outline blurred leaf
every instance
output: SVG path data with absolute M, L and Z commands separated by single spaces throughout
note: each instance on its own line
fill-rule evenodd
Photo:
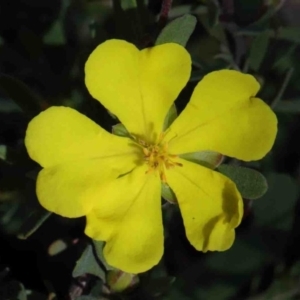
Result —
M 235 183 L 243 198 L 250 199 L 255 199 L 259 198 L 267 192 L 268 186 L 267 182 L 265 178 L 262 174 L 255 170 L 244 167 L 235 166 L 227 165 L 223 164 L 218 167 L 218 171 L 231 179 Z
M 300 38 L 299 27 L 280 27 L 277 32 L 275 37 L 281 39 L 282 39 L 293 42 L 300 43 Z
M 256 21 L 246 27 L 245 29 L 251 31 L 256 31 L 267 28 L 270 21 L 270 20 L 276 13 L 278 9 L 276 8 L 278 7 L 271 5 L 268 9 L 262 16 L 261 18 L 260 18 Z
M 13 280 L 12 280 L 0 286 L 0 299 L 3 300 L 27 300 L 27 296 L 26 291 L 24 287 L 20 282 Z
M 119 123 L 113 126 L 112 127 L 112 133 L 115 135 L 123 137 L 130 137 L 130 135 L 126 128 L 125 127 L 122 123 Z
M 66 40 L 62 24 L 60 19 L 56 20 L 50 29 L 43 38 L 43 42 L 48 45 L 55 45 L 57 46 L 66 44 Z
M 177 203 L 177 200 L 175 194 L 171 188 L 166 183 L 162 182 L 161 185 L 161 190 L 162 198 L 163 198 L 171 203 Z
M 48 107 L 48 104 L 28 87 L 23 83 L 17 79 L 7 75 L 0 74 L 0 91 L 4 93 L 7 97 L 14 101 L 24 112 L 28 113 L 32 116 L 36 115 L 42 110 Z
M 287 72 L 285 71 L 293 67 L 293 61 L 292 59 L 296 49 L 297 49 L 298 45 L 294 43 L 289 47 L 289 48 L 278 56 L 278 59 L 276 59 L 273 66 L 272 65 L 272 69 L 274 69 L 278 70 L 282 72 Z
M 5 160 L 6 160 L 7 154 L 7 146 L 5 145 L 1 145 L 0 143 L 0 159 Z
M 208 24 L 210 28 L 216 26 L 219 20 L 220 11 L 220 7 L 218 2 L 215 0 L 210 0 L 205 3 L 207 3 L 208 13 Z
M 73 277 L 78 277 L 85 274 L 90 274 L 94 275 L 98 277 L 105 282 L 106 275 L 104 270 L 100 267 L 94 255 L 92 245 L 88 245 L 77 262 L 72 274 Z
M 57 240 L 52 243 L 51 244 L 48 249 L 48 253 L 50 256 L 54 256 L 62 252 L 67 249 L 68 245 L 69 244 L 65 241 L 61 239 Z
M 191 82 L 200 81 L 204 76 L 210 72 L 218 70 L 226 69 L 230 68 L 232 64 L 232 60 L 224 60 L 224 58 L 216 58 L 213 62 L 212 64 L 204 64 L 202 61 L 203 67 L 201 70 L 192 71 L 191 76 L 189 81 Z
M 248 58 L 249 65 L 254 71 L 258 71 L 263 60 L 267 52 L 268 47 L 270 39 L 270 35 L 268 31 L 264 31 L 257 35 L 252 42 Z
M 171 288 L 176 279 L 177 278 L 173 277 L 169 276 L 170 277 L 152 278 L 150 278 L 147 282 L 144 287 L 148 294 L 156 298 L 168 292 Z
M 175 104 L 172 104 L 172 105 L 169 110 L 165 118 L 163 127 L 163 131 L 164 131 L 168 128 L 170 127 L 170 126 L 174 121 L 177 117 L 178 116 L 177 111 Z
M 297 199 L 299 195 L 299 188 L 297 182 L 291 177 L 285 174 L 274 173 L 270 173 L 267 177 L 267 181 L 269 186 L 267 193 L 258 201 L 253 203 L 253 208 L 255 216 L 254 220 L 256 225 L 260 227 L 269 227 L 273 229 L 290 230 L 292 225 L 293 219 L 293 212 Z
M 162 30 L 155 43 L 155 45 L 158 45 L 171 42 L 180 44 L 181 45 L 185 47 L 189 39 L 195 28 L 197 21 L 196 17 L 192 15 L 187 14 L 183 16 L 176 19 L 170 23 Z
M 135 0 L 120 0 L 121 2 L 121 6 L 123 10 L 127 10 L 129 9 L 136 8 L 137 6 L 137 1 Z
M 105 268 L 107 270 L 116 270 L 116 269 L 108 264 L 105 259 L 103 253 L 104 242 L 103 241 L 99 241 L 93 240 L 93 246 L 94 244 L 96 254 L 98 258 Z
M 219 166 L 222 162 L 224 158 L 225 157 L 221 154 L 216 152 L 210 151 L 199 151 L 201 152 L 197 152 L 187 153 L 179 155 L 182 158 L 189 161 L 202 165 L 209 168 L 214 169 Z
M 47 296 L 43 294 L 36 291 L 28 290 L 27 291 L 27 300 L 50 300 L 48 296 L 47 294 Z
M 27 218 L 23 220 L 22 225 L 19 230 L 18 237 L 20 239 L 26 239 L 30 236 L 50 217 L 52 213 L 39 206 L 32 210 L 31 212 L 27 217 Z

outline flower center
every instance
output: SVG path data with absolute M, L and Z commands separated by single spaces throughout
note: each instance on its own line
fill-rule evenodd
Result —
M 163 135 L 161 135 L 157 144 L 149 144 L 139 138 L 138 143 L 141 147 L 143 152 L 144 160 L 148 165 L 148 169 L 147 173 L 152 173 L 150 172 L 158 171 L 161 179 L 164 183 L 167 181 L 166 177 L 165 170 L 177 166 L 182 166 L 181 163 L 175 161 L 178 157 L 177 155 L 173 155 L 168 152 L 168 144 L 165 142 L 163 142 Z

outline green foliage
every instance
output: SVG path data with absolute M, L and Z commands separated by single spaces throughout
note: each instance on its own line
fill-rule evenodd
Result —
M 255 199 L 259 198 L 265 194 L 268 188 L 267 182 L 264 176 L 259 172 L 249 168 L 236 166 L 228 165 L 223 164 L 218 167 L 218 171 L 223 174 L 230 178 L 235 183 L 243 198 L 250 199 Z
M 248 59 L 250 68 L 254 70 L 254 71 L 258 71 L 263 60 L 267 52 L 269 44 L 270 36 L 269 32 L 268 31 L 264 31 L 260 33 L 254 38 L 254 39 L 250 48 L 250 51 Z
M 224 158 L 222 154 L 216 152 L 210 151 L 201 151 L 199 152 L 194 152 L 190 153 L 180 154 L 180 157 L 186 160 L 202 165 L 209 168 L 214 169 L 219 166 L 222 162 Z
M 47 107 L 47 103 L 40 97 L 36 94 L 22 82 L 8 75 L 0 74 L 0 91 L 17 104 L 23 111 L 31 116 L 38 114 L 41 110 Z
M 161 185 L 161 192 L 162 198 L 164 198 L 166 200 L 171 203 L 177 203 L 176 195 L 175 194 L 171 188 L 167 184 L 162 182 Z
M 125 137 L 130 137 L 130 135 L 126 128 L 125 127 L 122 123 L 119 123 L 113 126 L 112 127 L 112 133 L 118 136 Z
M 158 37 L 154 45 L 158 45 L 171 42 L 181 44 L 179 45 L 185 46 L 195 28 L 197 20 L 194 16 L 187 14 L 183 16 L 176 19 L 167 25 L 162 31 Z
M 289 231 L 292 226 L 294 216 L 293 215 L 293 211 L 295 207 L 299 194 L 299 187 L 297 182 L 291 177 L 285 174 L 271 173 L 266 176 L 269 187 L 268 192 L 258 201 L 253 203 L 255 211 L 255 222 L 256 226 Z
M 169 110 L 166 116 L 164 121 L 163 130 L 165 130 L 170 127 L 173 122 L 174 122 L 177 117 L 178 116 L 177 111 L 175 104 L 172 104 L 172 105 Z
M 98 277 L 105 282 L 106 280 L 106 270 L 101 267 L 100 268 L 99 262 L 96 257 L 95 259 L 94 251 L 92 245 L 88 245 L 77 262 L 72 274 L 73 277 L 78 277 L 85 274 L 90 274 L 94 275 Z

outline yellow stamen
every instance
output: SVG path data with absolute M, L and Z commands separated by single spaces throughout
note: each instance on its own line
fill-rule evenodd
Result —
M 163 141 L 164 133 L 160 134 L 160 135 L 156 144 L 147 144 L 144 140 L 140 139 L 136 139 L 138 146 L 142 148 L 144 159 L 148 165 L 148 169 L 146 173 L 148 174 L 157 171 L 159 175 L 161 180 L 166 183 L 167 181 L 165 170 L 177 166 L 182 166 L 181 163 L 175 161 L 178 157 L 177 155 L 169 154 L 168 149 L 168 144 Z

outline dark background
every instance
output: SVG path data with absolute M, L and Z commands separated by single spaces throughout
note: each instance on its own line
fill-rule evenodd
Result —
M 51 292 L 55 293 L 58 299 L 68 299 L 69 288 L 79 283 L 72 276 L 72 271 L 88 240 L 83 233 L 85 219 L 66 219 L 52 215 L 36 230 L 31 230 L 39 220 L 47 217 L 47 213 L 39 206 L 35 194 L 35 178 L 40 167 L 28 158 L 23 142 L 26 128 L 31 118 L 51 105 L 64 105 L 72 107 L 87 115 L 109 131 L 117 122 L 99 103 L 90 97 L 84 85 L 83 67 L 87 57 L 96 45 L 110 38 L 122 38 L 134 43 L 141 48 L 153 45 L 157 36 L 166 23 L 188 12 L 198 17 L 198 24 L 187 45 L 194 62 L 191 80 L 176 102 L 179 112 L 184 108 L 195 85 L 206 73 L 216 69 L 235 68 L 252 74 L 263 84 L 259 96 L 273 107 L 279 119 L 279 131 L 274 148 L 262 161 L 245 164 L 240 164 L 260 171 L 268 180 L 269 190 L 262 198 L 252 201 L 245 199 L 246 212 L 242 225 L 238 228 L 236 242 L 231 249 L 223 253 L 202 254 L 194 250 L 186 240 L 181 218 L 176 206 L 171 207 L 168 213 L 168 236 L 165 243 L 165 249 L 163 275 L 143 290 L 117 297 L 132 299 L 203 299 L 207 300 L 244 299 L 277 299 L 287 300 L 300 299 L 300 205 L 299 201 L 300 149 L 300 58 L 299 54 L 300 34 L 300 1 L 293 0 L 281 1 L 246 0 L 226 1 L 174 1 L 168 20 L 161 14 L 161 0 L 137 1 L 138 8 L 122 10 L 121 1 L 55 0 L 0 0 L 0 247 L 0 300 L 26 299 L 14 292 L 19 289 L 36 291 L 27 299 L 46 299 Z M 95 279 L 89 278 L 82 294 L 88 294 Z M 270 32 L 270 38 L 264 38 L 263 32 Z

